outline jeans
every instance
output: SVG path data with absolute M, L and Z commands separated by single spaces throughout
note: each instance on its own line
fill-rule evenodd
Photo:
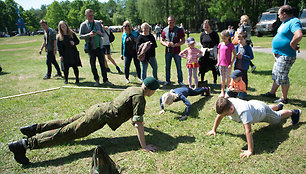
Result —
M 98 57 L 98 59 L 100 66 L 103 79 L 103 83 L 104 82 L 108 81 L 106 69 L 105 65 L 103 49 L 97 48 L 98 49 L 90 50 L 89 55 L 89 56 L 91 68 L 92 73 L 94 77 L 94 80 L 97 81 L 99 80 L 99 77 L 96 66 L 96 57 Z
M 147 61 L 141 62 L 142 67 L 141 76 L 143 81 L 147 76 L 147 72 L 148 64 L 150 64 L 153 70 L 153 77 L 158 80 L 157 73 L 157 71 L 158 67 L 157 62 L 155 57 L 150 57 L 148 63 Z
M 178 83 L 183 82 L 183 79 L 181 65 L 181 57 L 177 54 L 173 54 L 167 53 L 165 54 L 166 70 L 166 81 L 169 82 L 170 82 L 170 79 L 171 63 L 173 57 L 176 65 L 177 71 Z
M 49 51 L 51 52 L 47 52 L 47 57 L 46 61 L 47 67 L 47 72 L 46 76 L 51 77 L 52 69 L 52 64 L 54 65 L 57 71 L 57 74 L 60 75 L 61 75 L 61 72 L 58 64 L 55 58 L 55 56 L 53 52 L 54 51 Z
M 134 60 L 134 64 L 136 68 L 137 77 L 140 79 L 141 78 L 140 74 L 141 72 L 140 65 L 140 61 L 138 60 L 136 55 L 128 55 L 126 56 L 125 57 L 125 75 L 126 79 L 129 79 L 130 66 L 132 59 Z

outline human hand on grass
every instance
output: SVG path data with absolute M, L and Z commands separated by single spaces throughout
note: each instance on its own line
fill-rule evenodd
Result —
M 149 144 L 151 145 L 147 145 L 146 148 L 143 149 L 143 150 L 148 152 L 153 153 L 157 151 L 157 147 L 153 146 L 155 145 Z
M 240 158 L 242 158 L 242 159 L 246 157 L 249 158 L 250 155 L 251 157 L 252 153 L 252 152 L 248 150 L 241 150 L 243 153 L 240 154 Z
M 209 135 L 213 135 L 216 136 L 216 132 L 214 130 L 210 130 L 212 131 L 210 131 L 205 135 L 211 136 Z

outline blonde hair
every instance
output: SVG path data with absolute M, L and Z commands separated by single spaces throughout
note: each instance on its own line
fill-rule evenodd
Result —
M 228 40 L 231 44 L 232 40 L 231 42 L 231 37 L 228 31 L 229 30 L 224 30 L 219 34 L 222 36 L 227 37 L 230 39 Z
M 170 90 L 170 91 L 162 95 L 162 103 L 163 105 L 167 104 L 168 105 L 172 103 L 178 96 L 173 90 Z
M 141 26 L 141 30 L 143 31 L 145 27 L 151 28 L 150 27 L 150 25 L 149 24 L 145 22 L 145 24 L 144 22 Z
M 248 16 L 246 15 L 242 15 L 240 19 L 242 19 L 240 20 L 244 22 L 242 23 L 245 23 L 249 25 L 250 21 Z
M 91 9 L 86 9 L 85 11 L 85 15 L 86 15 L 91 12 L 93 12 L 93 10 Z
M 129 21 L 125 21 L 123 24 L 123 26 L 129 26 L 128 32 L 127 31 L 125 27 L 123 27 L 123 31 L 128 33 L 131 33 L 132 31 L 132 27 Z
M 58 36 L 60 41 L 62 41 L 64 38 L 64 32 L 61 28 L 61 25 L 66 25 L 67 35 L 71 38 L 73 38 L 73 32 L 66 23 L 65 21 L 60 21 L 58 25 Z

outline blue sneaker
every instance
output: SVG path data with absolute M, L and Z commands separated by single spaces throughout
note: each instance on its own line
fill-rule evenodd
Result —
M 300 116 L 302 112 L 300 109 L 296 109 L 292 110 L 292 112 L 291 121 L 292 119 L 291 123 L 293 124 L 295 124 L 299 123 L 300 117 Z

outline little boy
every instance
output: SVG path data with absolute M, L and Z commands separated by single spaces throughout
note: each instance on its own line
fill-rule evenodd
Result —
M 237 97 L 241 99 L 245 99 L 247 94 L 246 87 L 246 85 L 242 79 L 242 72 L 240 70 L 236 70 L 229 76 L 232 78 L 229 86 L 226 91 L 225 99 L 226 98 L 233 97 Z
M 244 101 L 244 100 L 233 98 L 219 98 L 216 103 L 216 111 L 218 114 L 215 120 L 214 125 L 212 130 L 207 133 L 207 135 L 216 135 L 216 130 L 224 116 L 228 116 L 231 119 L 237 122 L 242 122 L 244 126 L 248 145 L 248 150 L 244 150 L 240 155 L 241 158 L 248 157 L 252 155 L 254 147 L 252 134 L 251 125 L 258 122 L 266 122 L 272 125 L 280 124 L 281 120 L 287 118 L 291 116 L 292 124 L 297 124 L 299 121 L 301 113 L 301 109 L 287 110 L 281 110 L 284 104 L 280 103 L 279 105 L 271 105 L 269 106 L 262 102 L 257 100 Z

